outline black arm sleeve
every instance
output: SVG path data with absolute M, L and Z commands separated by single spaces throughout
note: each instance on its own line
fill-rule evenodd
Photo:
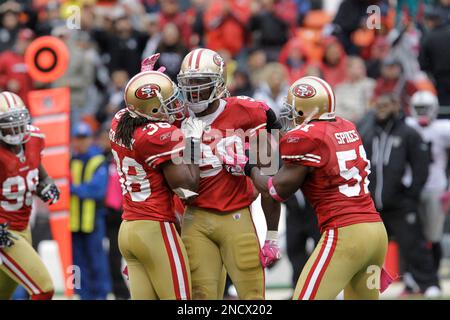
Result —
M 267 123 L 266 128 L 268 132 L 271 132 L 272 129 L 275 129 L 280 130 L 282 127 L 274 111 L 270 108 L 269 108 L 266 113 L 267 117 Z

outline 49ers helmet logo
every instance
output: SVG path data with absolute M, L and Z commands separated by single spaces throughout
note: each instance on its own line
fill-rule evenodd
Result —
M 161 87 L 156 84 L 145 84 L 137 89 L 135 92 L 135 96 L 140 99 L 145 100 L 153 98 L 157 95 L 157 92 L 161 92 Z
M 213 60 L 216 65 L 220 67 L 224 62 L 223 58 L 218 54 L 216 54 L 213 56 Z
M 316 91 L 314 87 L 308 84 L 300 84 L 293 88 L 293 94 L 298 97 L 301 98 L 310 98 L 316 95 Z

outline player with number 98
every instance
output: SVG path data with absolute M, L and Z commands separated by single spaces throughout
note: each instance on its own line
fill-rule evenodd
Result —
M 38 196 L 45 202 L 55 203 L 59 197 L 59 191 L 52 179 L 49 177 L 41 163 L 41 154 L 44 147 L 44 135 L 35 127 L 30 125 L 30 116 L 27 109 L 19 96 L 10 92 L 1 92 L 0 97 L 0 234 L 0 299 L 10 299 L 16 287 L 20 284 L 27 290 L 33 300 L 51 299 L 54 291 L 51 278 L 45 266 L 31 244 L 31 234 L 28 224 L 34 195 Z
M 193 159 L 184 159 L 183 151 L 186 147 L 191 150 L 198 148 L 204 128 L 200 120 L 188 119 L 183 122 L 181 127 L 184 133 L 171 123 L 177 120 L 182 120 L 184 116 L 184 105 L 179 99 L 177 86 L 164 73 L 149 70 L 138 73 L 127 83 L 124 96 L 126 108 L 119 111 L 112 121 L 110 133 L 111 145 L 122 187 L 123 207 L 122 223 L 119 232 L 119 248 L 127 264 L 132 299 L 191 299 L 191 285 L 189 264 L 185 248 L 175 228 L 176 219 L 173 199 L 174 193 L 184 200 L 194 196 L 199 183 L 199 168 Z

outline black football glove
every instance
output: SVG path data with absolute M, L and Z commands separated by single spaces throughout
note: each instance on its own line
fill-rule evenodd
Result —
M 8 230 L 8 223 L 4 223 L 0 224 L 0 248 L 2 248 L 11 247 L 14 243 L 13 239 L 16 240 L 18 240 L 18 238 Z
M 37 190 L 37 194 L 40 199 L 45 202 L 46 202 L 50 201 L 50 205 L 55 203 L 59 200 L 60 196 L 60 191 L 56 185 L 51 178 L 47 178 L 43 183 L 39 183 Z

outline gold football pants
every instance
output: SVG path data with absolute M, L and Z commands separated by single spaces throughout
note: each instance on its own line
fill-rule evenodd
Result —
M 260 246 L 250 212 L 248 208 L 226 213 L 218 213 L 188 206 L 185 212 L 182 228 L 182 238 L 189 256 L 192 280 L 193 299 L 222 299 L 224 276 L 223 265 L 229 275 L 236 289 L 240 299 L 264 299 L 265 289 L 264 271 L 260 263 L 259 256 Z
M 344 299 L 378 299 L 379 295 L 381 269 L 384 263 L 388 241 L 385 227 L 382 222 L 374 222 L 370 223 L 360 223 L 340 228 L 328 229 L 323 233 L 319 242 L 301 273 L 292 299 L 316 300 L 333 299 L 344 289 Z
M 128 268 L 131 298 L 133 299 L 152 300 L 160 299 L 165 300 L 171 299 L 186 300 L 191 298 L 191 285 L 189 264 L 185 248 L 177 232 L 173 223 L 148 220 L 137 220 L 135 221 L 123 221 L 120 227 L 118 238 L 120 252 L 126 261 Z
M 0 249 L 0 300 L 10 299 L 15 290 L 19 284 L 25 288 L 33 300 L 42 300 L 51 299 L 53 295 L 54 289 L 52 280 L 48 271 L 38 254 L 31 245 L 31 234 L 29 229 L 22 231 L 10 231 L 18 238 L 11 247 Z

